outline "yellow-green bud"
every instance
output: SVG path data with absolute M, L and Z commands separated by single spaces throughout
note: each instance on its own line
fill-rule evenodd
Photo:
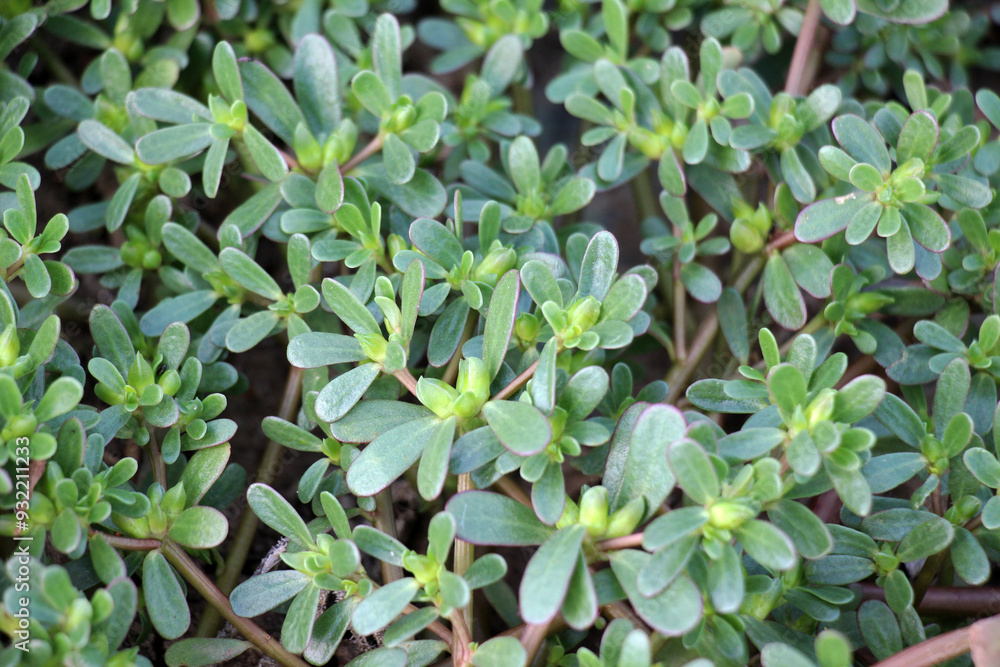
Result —
M 120 532 L 128 537 L 139 538 L 147 538 L 150 534 L 149 523 L 147 517 L 133 518 L 115 513 L 112 513 L 112 520 Z
M 8 441 L 20 437 L 26 437 L 34 434 L 37 427 L 37 418 L 32 414 L 19 414 L 10 418 L 0 434 L 4 441 Z
M 817 395 L 809 405 L 806 410 L 809 429 L 824 421 L 829 420 L 833 413 L 836 393 L 833 389 L 824 389 Z
M 387 248 L 388 256 L 391 258 L 395 257 L 398 253 L 409 248 L 409 246 L 404 238 L 397 234 L 390 234 L 387 240 Z
M 471 414 L 459 414 L 463 417 L 470 417 L 477 414 L 489 396 L 490 379 L 488 370 L 483 360 L 477 357 L 460 360 L 456 386 L 457 392 L 462 396 L 470 396 L 466 401 L 470 401 L 467 406 L 462 406 L 465 411 L 471 410 Z
M 251 31 L 245 35 L 244 43 L 248 51 L 252 53 L 261 53 L 274 45 L 275 40 L 272 31 L 263 28 Z
M 580 499 L 580 521 L 587 529 L 588 534 L 593 537 L 598 537 L 604 534 L 608 526 L 609 515 L 608 494 L 607 489 L 602 486 L 596 486 L 587 490 Z
M 757 513 L 756 509 L 746 504 L 736 501 L 724 500 L 714 504 L 709 508 L 710 522 L 713 527 L 725 530 L 732 530 L 737 528 L 747 521 L 755 517 Z
M 513 249 L 502 247 L 491 250 L 475 269 L 474 276 L 475 280 L 491 283 L 495 283 L 495 279 L 510 269 L 514 267 L 517 261 L 517 254 Z
M 539 333 L 540 325 L 537 317 L 530 313 L 525 312 L 518 316 L 515 325 L 515 331 L 519 339 L 527 343 L 531 343 L 535 341 Z
M 576 503 L 566 495 L 565 501 L 564 510 L 561 516 L 556 523 L 557 530 L 579 523 L 580 517 L 580 510 Z
M 593 296 L 588 296 L 585 298 L 577 301 L 567 309 L 567 317 L 569 326 L 578 326 L 581 332 L 588 330 L 596 324 L 600 315 L 601 305 L 599 301 Z
M 353 336 L 358 340 L 362 350 L 368 359 L 380 363 L 385 360 L 387 345 L 387 341 L 378 333 L 361 334 L 357 333 Z
M 418 380 L 416 389 L 417 396 L 421 403 L 441 418 L 446 418 L 454 413 L 454 405 L 459 396 L 455 388 L 440 380 L 432 378 L 423 377 Z
M 743 253 L 754 253 L 759 251 L 764 245 L 764 237 L 746 221 L 741 219 L 735 220 L 730 228 L 730 238 L 733 246 Z
M 388 131 L 396 133 L 403 131 L 411 126 L 416 117 L 416 109 L 410 104 L 403 104 L 393 111 L 387 124 Z
M 659 159 L 663 154 L 666 149 L 666 142 L 663 137 L 656 134 L 645 128 L 637 127 L 631 130 L 629 134 L 629 140 L 632 145 L 645 155 L 648 159 Z
M 645 502 L 644 497 L 640 496 L 633 499 L 623 507 L 612 513 L 609 519 L 607 527 L 604 533 L 604 537 L 609 539 L 630 534 L 637 527 L 645 512 Z
M 0 336 L 0 366 L 6 367 L 11 365 L 16 361 L 19 356 L 20 344 L 16 327 L 13 323 L 9 323 Z
M 295 152 L 297 160 L 302 167 L 310 171 L 317 171 L 323 166 L 322 161 L 322 149 L 317 141 L 304 125 L 300 123 L 296 128 L 293 138 L 293 148 Z

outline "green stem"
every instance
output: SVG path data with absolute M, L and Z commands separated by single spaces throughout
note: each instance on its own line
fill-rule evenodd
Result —
M 130 551 L 152 551 L 158 549 L 162 546 L 162 542 L 158 539 L 152 538 L 147 539 L 130 537 L 105 533 L 91 529 L 90 528 L 89 533 L 92 538 L 99 536 L 105 540 L 109 545 L 118 549 Z
M 499 391 L 491 400 L 504 400 L 510 397 L 526 384 L 528 380 L 532 377 L 538 365 L 537 359 L 523 372 L 519 375 L 506 386 Z
M 375 137 L 357 154 L 340 167 L 341 174 L 345 175 L 347 174 L 367 159 L 382 149 L 383 140 L 383 136 L 380 134 Z
M 819 0 L 809 0 L 798 35 L 786 80 L 785 91 L 794 96 L 804 95 L 810 83 L 806 74 L 807 65 L 819 25 L 822 13 Z
M 673 309 L 674 317 L 673 321 L 674 347 L 677 363 L 683 363 L 687 355 L 686 332 L 686 289 L 680 278 L 680 263 L 675 259 L 673 273 Z
M 187 582 L 197 590 L 207 601 L 249 641 L 253 643 L 264 654 L 286 667 L 308 667 L 302 659 L 286 650 L 281 644 L 264 631 L 251 620 L 237 615 L 233 609 L 226 593 L 219 589 L 182 548 L 168 541 L 163 543 L 162 552 L 167 559 L 181 574 Z
M 241 574 L 260 521 L 248 505 L 243 512 L 222 571 L 217 580 L 219 589 L 228 595 L 236 585 Z M 292 367 L 289 372 L 278 416 L 287 421 L 293 421 L 297 410 L 302 388 L 303 369 Z M 255 481 L 266 484 L 272 483 L 279 468 L 279 462 L 282 446 L 274 441 L 268 441 L 259 464 Z M 211 606 L 204 613 L 199 623 L 197 637 L 211 637 L 217 633 L 221 623 L 220 614 Z
M 395 372 L 394 375 L 400 383 L 404 385 L 413 396 L 417 396 L 417 381 L 408 368 L 404 368 Z
M 656 196 L 651 184 L 648 170 L 645 169 L 629 182 L 635 202 L 636 208 L 640 222 L 646 219 L 657 215 L 658 208 L 658 204 Z
M 687 382 L 698 366 L 706 353 L 711 346 L 719 329 L 719 321 L 717 311 L 712 310 L 700 327 L 693 340 L 687 356 L 684 362 L 673 367 L 667 377 L 668 391 L 664 403 L 674 404 L 683 394 L 687 386 Z M 759 272 L 763 269 L 765 262 L 763 254 L 753 258 L 734 283 L 733 287 L 740 293 L 744 292 Z
M 144 419 L 143 426 L 147 431 L 149 435 L 149 440 L 147 444 L 147 451 L 149 455 L 151 463 L 154 481 L 158 483 L 166 490 L 167 488 L 167 480 L 166 465 L 161 454 L 155 432 L 155 428 Z
M 376 513 L 374 521 L 375 527 L 383 533 L 395 539 L 397 535 L 392 494 L 390 485 L 375 495 Z M 383 585 L 399 580 L 403 577 L 402 569 L 396 565 L 381 561 Z
M 475 545 L 460 539 L 456 539 L 454 547 L 454 572 L 463 577 L 472 564 L 475 558 Z M 470 472 L 458 475 L 457 488 L 458 493 L 474 489 Z M 472 595 L 470 601 L 461 611 L 464 624 L 470 633 L 473 626 L 473 614 Z

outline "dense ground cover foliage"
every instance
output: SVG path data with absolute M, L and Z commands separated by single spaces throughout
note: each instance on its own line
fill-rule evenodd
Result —
M 559 667 L 820 667 L 1000 664 L 994 564 L 1000 563 L 1000 317 L 996 292 L 1000 259 L 1000 97 L 993 91 L 997 7 L 943 0 L 514 0 L 471 1 L 261 0 L 11 0 L 0 4 L 0 402 L 1 666 L 281 664 L 285 665 Z

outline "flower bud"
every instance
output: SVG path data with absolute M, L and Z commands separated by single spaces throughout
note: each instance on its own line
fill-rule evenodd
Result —
M 359 342 L 363 352 L 370 360 L 381 363 L 385 360 L 387 346 L 387 342 L 380 333 L 358 334 L 353 335 Z
M 37 426 L 37 418 L 32 414 L 19 414 L 10 418 L 0 433 L 0 437 L 5 441 L 9 441 L 16 438 L 30 436 L 35 433 Z
M 578 326 L 581 332 L 588 330 L 596 324 L 600 315 L 601 305 L 599 301 L 593 296 L 588 296 L 585 298 L 577 301 L 567 309 L 567 315 L 569 326 Z
M 563 512 L 561 516 L 557 521 L 555 526 L 557 530 L 579 523 L 580 517 L 580 510 L 577 504 L 567 495 L 565 498 L 565 503 Z
M 710 517 L 709 521 L 713 527 L 725 530 L 734 530 L 757 515 L 757 510 L 744 503 L 730 500 L 722 500 L 712 505 L 709 510 Z
M 645 499 L 641 496 L 634 498 L 621 508 L 611 514 L 606 528 L 604 532 L 604 537 L 609 539 L 630 534 L 639 524 L 642 519 L 645 512 Z
M 401 132 L 409 128 L 413 123 L 416 118 L 416 110 L 412 104 L 402 104 L 393 111 L 387 123 L 386 128 L 389 132 L 396 133 Z
M 147 538 L 150 534 L 149 523 L 147 517 L 133 518 L 115 513 L 113 513 L 111 519 L 120 532 L 124 535 L 135 538 Z
M 5 327 L 3 332 L 0 336 L 0 366 L 5 367 L 12 365 L 19 356 L 20 344 L 15 324 L 11 323 Z
M 833 413 L 836 391 L 831 389 L 824 389 L 816 396 L 806 409 L 808 423 L 810 428 L 823 421 L 829 420 Z
M 454 413 L 454 405 L 458 397 L 458 393 L 453 387 L 438 379 L 423 377 L 418 380 L 416 390 L 417 396 L 421 403 L 441 418 L 446 418 Z
M 512 248 L 499 247 L 489 252 L 476 268 L 474 274 L 474 279 L 492 284 L 494 284 L 497 278 L 504 273 L 514 267 L 517 261 L 517 254 Z
M 596 537 L 603 535 L 607 529 L 609 516 L 608 493 L 606 488 L 602 486 L 596 486 L 587 490 L 583 495 L 580 502 L 580 521 L 587 529 L 589 536 Z
M 734 247 L 744 253 L 754 253 L 759 251 L 764 245 L 764 240 L 761 234 L 757 231 L 746 221 L 741 219 L 736 219 L 730 227 L 730 239 Z
M 467 407 L 471 410 L 471 414 L 459 414 L 463 417 L 470 417 L 477 414 L 489 396 L 490 380 L 488 371 L 483 360 L 477 357 L 460 360 L 456 386 L 457 392 L 463 396 L 468 395 L 471 402 Z
M 662 155 L 666 148 L 666 142 L 664 138 L 644 128 L 637 127 L 630 130 L 628 137 L 631 144 L 649 159 L 659 159 Z
M 519 315 L 515 324 L 515 331 L 519 339 L 525 343 L 533 343 L 536 339 L 538 335 L 540 327 L 538 319 L 535 315 L 526 312 Z
M 317 171 L 323 166 L 322 161 L 322 148 L 303 123 L 300 123 L 296 128 L 293 138 L 293 149 L 300 165 L 304 168 L 310 171 Z
M 247 33 L 244 39 L 244 43 L 247 49 L 251 53 L 262 53 L 274 45 L 275 39 L 271 30 L 263 28 L 254 30 Z
M 395 257 L 401 251 L 409 249 L 409 247 L 405 239 L 401 236 L 397 234 L 390 234 L 387 240 L 387 252 L 390 259 Z

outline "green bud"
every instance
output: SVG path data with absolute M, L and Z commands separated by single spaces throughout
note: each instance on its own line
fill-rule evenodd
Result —
M 401 251 L 409 249 L 409 245 L 403 237 L 397 234 L 390 234 L 387 240 L 387 252 L 389 257 L 392 258 L 396 256 Z
M 599 301 L 593 296 L 587 296 L 586 298 L 578 300 L 567 309 L 567 319 L 570 326 L 577 326 L 581 331 L 587 331 L 596 324 L 600 315 L 601 305 Z
M 116 513 L 112 513 L 112 521 L 121 533 L 129 537 L 138 538 L 147 538 L 150 534 L 149 523 L 147 517 L 132 518 L 122 515 Z
M 734 530 L 757 515 L 757 510 L 744 503 L 731 500 L 723 500 L 713 504 L 709 509 L 709 521 L 713 527 L 725 530 Z
M 635 127 L 630 130 L 628 137 L 631 144 L 649 159 L 659 159 L 663 154 L 666 149 L 666 142 L 664 138 L 654 133 L 647 129 L 639 127 Z
M 853 295 L 849 297 L 846 303 L 847 312 L 851 314 L 855 320 L 856 319 L 877 311 L 885 306 L 894 302 L 893 298 L 879 292 L 864 292 Z
M 478 413 L 482 406 L 489 397 L 490 380 L 488 371 L 483 360 L 477 357 L 460 360 L 456 386 L 457 392 L 463 396 L 470 396 L 466 401 L 471 401 L 463 407 L 463 411 L 469 414 L 460 414 L 456 405 L 456 414 L 464 418 L 471 417 Z
M 152 270 L 157 269 L 161 265 L 162 259 L 161 253 L 155 249 L 148 249 L 143 255 L 141 268 L 148 270 Z
M 417 396 L 421 403 L 441 418 L 445 418 L 454 414 L 454 406 L 458 396 L 456 389 L 444 382 L 433 378 L 422 377 L 418 380 L 416 390 Z
M 580 519 L 580 510 L 577 504 L 567 495 L 565 499 L 564 511 L 556 523 L 557 530 L 579 523 Z
M 943 445 L 937 438 L 932 435 L 928 434 L 921 441 L 920 446 L 921 452 L 926 459 L 932 464 L 942 457 L 943 453 Z
M 527 344 L 533 343 L 536 339 L 538 335 L 540 327 L 540 323 L 535 315 L 526 312 L 518 315 L 515 325 L 515 332 L 519 339 Z
M 387 345 L 387 341 L 378 333 L 360 334 L 356 333 L 354 336 L 359 342 L 362 350 L 369 359 L 376 362 L 381 363 L 385 360 Z
M 608 526 L 609 514 L 608 493 L 606 488 L 602 486 L 596 486 L 587 490 L 583 495 L 580 502 L 580 521 L 587 529 L 589 536 L 598 537 L 604 534 Z
M 171 517 L 175 517 L 183 511 L 186 499 L 186 492 L 183 484 L 178 484 L 169 489 L 164 495 L 162 500 L 159 506 Z
M 769 616 L 774 608 L 781 602 L 783 590 L 781 580 L 773 579 L 764 575 L 753 575 L 747 579 L 747 593 L 741 606 L 740 613 L 763 621 Z
M 808 422 L 809 428 L 816 426 L 820 422 L 829 420 L 833 413 L 836 391 L 832 389 L 824 389 L 816 396 L 806 409 L 806 414 Z
M 439 573 L 442 568 L 440 564 L 434 562 L 428 557 L 411 551 L 403 557 L 403 564 L 406 569 L 413 574 L 418 583 L 423 586 L 436 581 Z
M 756 230 L 746 221 L 741 219 L 736 219 L 730 227 L 730 239 L 734 247 L 744 253 L 754 253 L 759 251 L 764 245 L 764 239 L 760 233 Z
M 509 248 L 500 247 L 490 251 L 475 269 L 473 279 L 491 284 L 495 284 L 497 278 L 515 266 L 517 261 L 517 254 L 514 250 Z
M 247 33 L 244 39 L 244 43 L 247 49 L 251 53 L 262 53 L 274 45 L 275 41 L 274 35 L 271 30 L 265 28 L 261 28 Z
M 639 524 L 645 513 L 645 499 L 641 496 L 634 498 L 625 505 L 610 515 L 607 527 L 604 532 L 604 537 L 608 539 L 623 536 L 632 533 Z
M 416 117 L 416 110 L 413 105 L 407 103 L 399 106 L 392 113 L 386 125 L 386 130 L 393 133 L 402 132 L 412 125 Z
M 978 513 L 981 507 L 982 503 L 977 497 L 970 495 L 965 495 L 958 499 L 952 507 L 948 509 L 945 516 L 952 524 L 963 524 L 968 521 Z
M 918 178 L 922 178 L 924 174 L 925 166 L 923 162 L 920 158 L 912 158 L 905 163 L 896 168 L 892 175 L 892 181 L 895 183 L 900 183 L 909 178 L 913 177 Z
M 10 418 L 0 433 L 0 437 L 5 441 L 9 441 L 16 438 L 29 436 L 35 433 L 38 424 L 37 419 L 33 414 L 19 414 Z
M 319 171 L 323 165 L 322 161 L 323 157 L 321 147 L 317 141 L 303 123 L 299 123 L 296 128 L 293 138 L 293 149 L 300 165 L 305 169 L 311 171 Z
M 5 367 L 12 365 L 19 357 L 20 345 L 16 327 L 12 322 L 5 327 L 3 332 L 0 336 L 0 366 Z

